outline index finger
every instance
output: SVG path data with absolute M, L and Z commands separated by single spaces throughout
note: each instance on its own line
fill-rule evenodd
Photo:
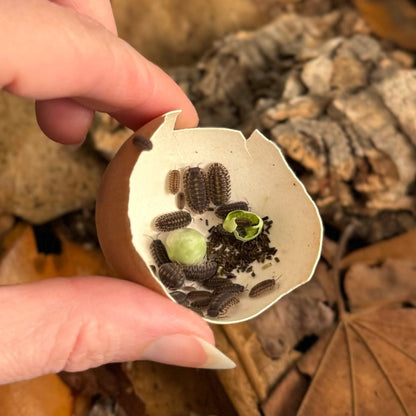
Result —
M 171 110 L 183 109 L 179 121 L 180 127 L 191 127 L 196 125 L 197 117 L 194 107 L 179 87 L 166 73 L 143 57 L 132 47 L 94 20 L 69 8 L 62 7 L 53 3 L 36 0 L 29 0 L 24 3 L 5 0 L 0 5 L 2 20 L 2 30 L 0 36 L 0 61 L 6 63 L 0 69 L 0 85 L 10 92 L 24 97 L 42 100 L 70 97 L 87 108 L 109 113 L 125 125 L 135 130 L 151 119 Z M 31 30 L 16 30 L 16 16 L 20 27 L 37 28 L 35 37 Z

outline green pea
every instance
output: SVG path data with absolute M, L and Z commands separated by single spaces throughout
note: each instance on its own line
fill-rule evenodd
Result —
M 207 248 L 206 239 L 200 232 L 190 228 L 183 228 L 171 232 L 167 237 L 166 242 L 166 248 L 168 256 L 171 261 L 186 265 L 191 265 L 200 263 L 205 256 Z

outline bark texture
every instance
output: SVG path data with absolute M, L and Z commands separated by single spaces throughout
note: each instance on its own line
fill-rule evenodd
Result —
M 199 113 L 202 126 L 224 126 L 241 130 L 247 135 L 256 127 L 280 146 L 317 204 L 326 224 L 342 230 L 351 221 L 359 221 L 358 236 L 368 241 L 376 241 L 402 232 L 415 226 L 416 124 L 416 72 L 412 55 L 385 45 L 366 33 L 358 16 L 347 8 L 344 13 L 334 12 L 318 17 L 304 17 L 288 14 L 281 16 L 271 24 L 251 33 L 243 32 L 227 37 L 206 54 L 196 66 L 172 70 L 172 75 L 193 100 Z

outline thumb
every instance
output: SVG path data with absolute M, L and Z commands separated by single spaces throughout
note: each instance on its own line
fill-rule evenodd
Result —
M 184 366 L 203 368 L 233 368 L 234 363 L 213 346 L 214 340 L 209 326 L 195 313 L 135 283 L 102 277 L 57 278 L 21 285 L 0 287 L 0 328 L 3 328 L 0 344 L 0 384 L 31 378 L 45 374 L 63 371 L 79 371 L 107 363 L 143 359 Z

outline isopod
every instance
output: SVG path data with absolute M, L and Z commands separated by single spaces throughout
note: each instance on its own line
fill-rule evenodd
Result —
M 191 306 L 198 307 L 203 307 L 208 306 L 212 298 L 212 293 L 208 291 L 202 290 L 194 290 L 196 291 L 189 292 L 186 297 L 186 303 Z
M 190 224 L 192 220 L 190 213 L 186 211 L 174 211 L 174 212 L 163 214 L 155 218 L 154 222 L 154 226 L 157 230 L 166 232 L 168 231 L 172 231 L 176 229 L 183 228 Z
M 159 267 L 163 264 L 171 262 L 170 261 L 166 249 L 162 241 L 158 239 L 152 241 L 150 248 L 151 253 L 155 261 L 157 266 Z
M 197 213 L 201 214 L 207 210 L 209 203 L 209 201 L 206 183 L 206 178 L 204 172 L 198 167 L 191 167 L 185 171 L 183 179 L 185 195 L 186 201 L 191 210 Z
M 221 316 L 225 314 L 233 305 L 239 304 L 239 299 L 231 293 L 224 292 L 220 294 L 213 298 L 208 306 L 207 312 L 208 316 L 213 317 Z
M 185 206 L 186 199 L 185 198 L 185 194 L 182 192 L 178 192 L 176 196 L 176 205 L 179 210 L 182 210 Z
M 215 289 L 222 288 L 222 287 L 234 285 L 235 284 L 226 278 L 216 277 L 212 277 L 208 279 L 203 281 L 202 284 L 205 287 L 209 289 Z
M 151 140 L 141 135 L 137 135 L 132 138 L 132 143 L 142 151 L 150 151 L 153 147 Z
M 272 279 L 267 279 L 262 281 L 258 283 L 254 286 L 251 289 L 249 293 L 249 297 L 256 297 L 261 295 L 271 290 L 275 287 L 276 281 L 275 279 L 271 278 Z
M 187 295 L 187 294 L 181 291 L 177 290 L 178 291 L 170 292 L 170 294 L 174 299 L 177 303 L 183 305 L 185 302 Z
M 252 225 L 252 223 L 250 219 L 248 218 L 236 218 L 235 221 L 236 225 L 240 227 L 248 227 Z
M 175 263 L 166 263 L 161 265 L 159 269 L 159 277 L 162 283 L 169 289 L 176 289 L 180 288 L 183 284 L 185 279 L 185 275 L 183 271 L 181 266 Z
M 201 281 L 206 280 L 212 277 L 216 274 L 218 266 L 216 262 L 212 261 L 208 261 L 208 262 L 201 264 L 194 265 L 188 266 L 183 267 L 184 272 L 187 279 L 195 281 Z
M 213 295 L 218 295 L 222 293 L 228 293 L 236 295 L 243 292 L 246 288 L 244 286 L 239 284 L 233 283 L 234 284 L 220 286 L 215 289 L 213 293 Z
M 231 188 L 230 177 L 229 173 L 227 169 L 223 164 L 219 163 L 214 163 L 209 166 L 207 173 L 207 178 L 208 194 L 210 199 L 214 205 L 221 205 L 225 204 L 229 201 L 231 194 Z
M 180 186 L 180 171 L 176 169 L 173 169 L 168 172 L 167 180 L 168 190 L 171 194 L 177 194 L 179 190 Z
M 241 210 L 248 211 L 249 209 L 248 204 L 244 201 L 236 201 L 238 202 L 234 202 L 227 204 L 218 206 L 215 210 L 215 214 L 220 218 L 225 219 L 228 214 L 233 211 L 237 210 Z
M 186 307 L 196 313 L 202 317 L 204 317 L 204 314 L 202 310 L 198 307 L 193 306 L 189 305 L 187 306 Z

